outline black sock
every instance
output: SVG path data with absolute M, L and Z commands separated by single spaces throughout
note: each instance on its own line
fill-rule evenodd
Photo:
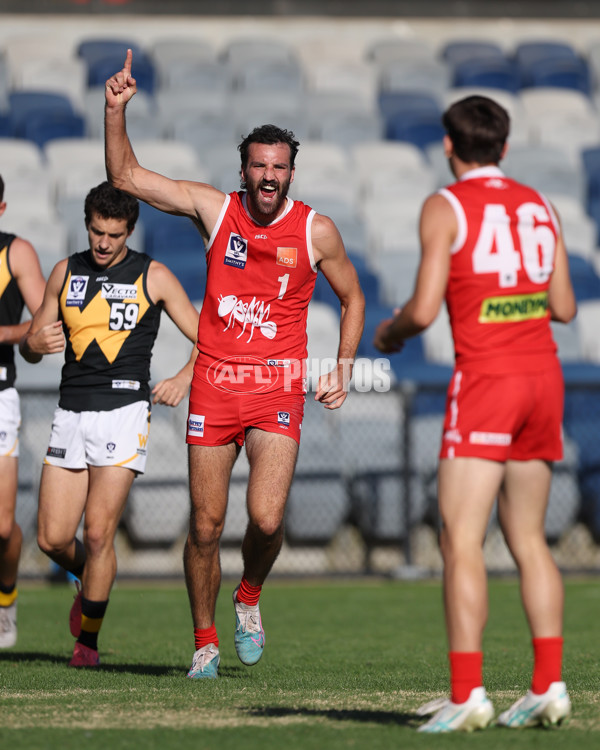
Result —
M 108 600 L 102 601 L 91 601 L 82 596 L 82 618 L 81 633 L 77 640 L 81 644 L 95 650 L 98 649 L 97 643 L 98 635 L 106 609 L 108 605 Z

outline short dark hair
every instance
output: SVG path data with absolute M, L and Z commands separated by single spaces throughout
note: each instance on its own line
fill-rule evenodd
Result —
M 89 227 L 94 212 L 104 219 L 126 219 L 128 231 L 132 231 L 139 216 L 139 203 L 136 198 L 114 187 L 106 181 L 90 190 L 86 197 L 84 209 L 86 227 Z
M 268 144 L 286 143 L 290 149 L 290 167 L 294 167 L 296 157 L 300 144 L 296 139 L 294 133 L 289 130 L 280 128 L 271 124 L 266 124 L 261 126 L 254 128 L 250 134 L 246 136 L 238 146 L 240 152 L 242 169 L 246 167 L 248 159 L 248 152 L 250 144 L 255 143 Z
M 442 122 L 453 145 L 454 152 L 458 158 L 467 163 L 496 164 L 500 161 L 510 128 L 510 119 L 506 110 L 493 100 L 485 96 L 473 95 L 452 104 L 443 115 Z
M 0 176 L 0 202 L 2 202 L 4 197 L 4 191 L 5 185 L 1 175 Z

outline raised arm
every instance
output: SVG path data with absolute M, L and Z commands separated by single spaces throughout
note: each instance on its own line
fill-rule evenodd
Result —
M 340 325 L 340 337 L 337 358 L 337 366 L 335 370 L 320 377 L 315 399 L 320 401 L 329 409 L 339 408 L 346 398 L 356 353 L 364 327 L 364 297 L 355 268 L 346 254 L 342 239 L 336 226 L 330 218 L 317 214 L 314 218 L 312 226 L 312 239 L 315 261 L 340 301 L 341 310 Z
M 450 250 L 457 232 L 456 219 L 450 203 L 442 195 L 436 194 L 429 197 L 425 202 L 421 213 L 420 226 L 421 257 L 413 295 L 392 319 L 382 321 L 375 330 L 374 346 L 384 353 L 392 353 L 400 350 L 404 340 L 420 333 L 435 321 L 444 299 L 450 268 Z
M 19 347 L 22 356 L 30 363 L 36 363 L 40 361 L 43 355 L 64 351 L 65 341 L 62 324 L 59 318 L 59 296 L 64 280 L 68 261 L 65 259 L 56 264 L 50 275 L 41 304 L 35 313 L 28 330 L 20 340 Z
M 141 166 L 136 157 L 126 131 L 125 107 L 137 91 L 136 82 L 132 75 L 132 51 L 128 50 L 123 69 L 108 79 L 105 88 L 105 157 L 107 177 L 112 185 L 161 210 L 172 214 L 189 216 L 195 221 L 205 241 L 209 238 L 226 196 L 214 187 L 203 183 L 171 179 Z
M 12 274 L 15 279 L 26 306 L 31 315 L 35 314 L 42 301 L 46 282 L 42 274 L 38 257 L 31 243 L 21 238 L 16 237 L 13 241 L 10 248 L 10 263 Z M 14 325 L 0 326 L 0 344 L 12 345 L 17 344 L 30 327 L 31 319 Z
M 153 403 L 159 403 L 171 406 L 177 406 L 188 393 L 192 378 L 194 365 L 198 351 L 195 345 L 197 340 L 199 314 L 187 295 L 179 281 L 167 267 L 160 263 L 153 261 L 150 266 L 148 274 L 148 291 L 152 299 L 156 302 L 162 302 L 166 312 L 179 329 L 194 344 L 188 362 L 173 376 L 157 383 L 152 390 L 153 398 Z

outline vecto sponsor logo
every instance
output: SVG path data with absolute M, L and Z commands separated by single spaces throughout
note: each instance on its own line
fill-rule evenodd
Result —
M 531 294 L 491 297 L 484 300 L 480 310 L 479 323 L 487 323 L 520 322 L 520 321 L 544 318 L 548 313 L 548 295 L 545 291 Z

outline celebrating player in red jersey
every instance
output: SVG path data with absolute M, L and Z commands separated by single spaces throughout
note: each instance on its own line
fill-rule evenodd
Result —
M 442 524 L 440 541 L 444 564 L 444 599 L 451 677 L 451 700 L 436 701 L 422 708 L 421 715 L 435 714 L 419 731 L 438 732 L 484 728 L 495 714 L 482 682 L 482 637 L 487 615 L 486 574 L 482 546 L 495 498 L 502 531 L 519 570 L 523 603 L 532 634 L 535 659 L 531 691 L 497 719 L 500 724 L 511 727 L 560 722 L 570 712 L 570 702 L 561 678 L 563 592 L 562 581 L 545 539 L 544 522 L 551 481 L 551 462 L 562 458 L 563 381 L 549 320 L 569 322 L 577 311 L 569 275 L 567 255 L 554 209 L 537 191 L 508 179 L 497 166 L 505 152 L 509 126 L 509 116 L 495 101 L 476 95 L 453 104 L 444 115 L 444 149 L 457 182 L 425 200 L 420 223 L 422 255 L 413 296 L 392 320 L 383 321 L 375 332 L 375 345 L 383 352 L 399 351 L 405 338 L 419 334 L 435 320 L 445 296 L 453 335 L 456 365 L 449 388 L 438 476 L 439 507 Z
M 219 545 L 225 519 L 231 470 L 244 442 L 250 466 L 247 497 L 248 525 L 242 545 L 244 572 L 233 596 L 236 618 L 235 647 L 244 664 L 255 664 L 263 654 L 264 636 L 258 604 L 261 588 L 282 546 L 284 511 L 296 461 L 305 396 L 303 389 L 307 310 L 318 270 L 323 273 L 341 302 L 341 320 L 337 367 L 320 378 L 315 397 L 331 410 L 340 407 L 346 398 L 351 366 L 363 329 L 364 300 L 355 269 L 346 254 L 340 234 L 332 221 L 286 195 L 294 176 L 294 161 L 299 145 L 292 133 L 269 124 L 255 129 L 240 145 L 243 191 L 228 195 L 205 183 L 172 180 L 139 166 L 126 133 L 125 106 L 137 90 L 131 74 L 132 54 L 128 51 L 124 68 L 106 82 L 105 121 L 107 178 L 117 187 L 166 212 L 191 217 L 206 245 L 207 281 L 198 334 L 198 353 L 190 397 L 188 428 L 191 506 L 190 528 L 183 558 L 194 626 L 195 651 L 188 678 L 216 678 L 219 663 L 218 638 L 214 620 L 221 575 Z

